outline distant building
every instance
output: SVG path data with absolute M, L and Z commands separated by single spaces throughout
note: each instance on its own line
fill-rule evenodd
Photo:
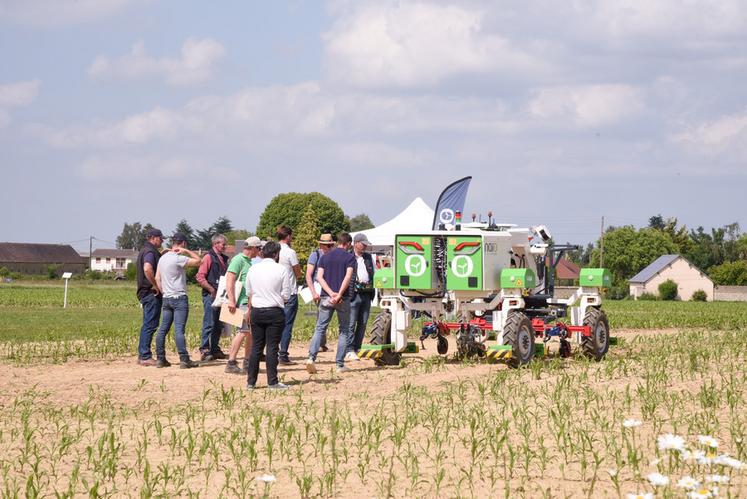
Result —
M 566 258 L 561 258 L 556 265 L 556 284 L 560 286 L 572 286 L 578 283 L 580 272 L 580 267 Z
M 95 249 L 92 253 L 90 259 L 90 269 L 95 271 L 106 272 L 114 272 L 122 275 L 127 270 L 127 266 L 131 263 L 136 263 L 138 252 L 134 250 L 120 249 Z
M 83 273 L 86 266 L 85 260 L 69 245 L 53 244 L 18 243 L 0 242 L 0 267 L 4 267 L 13 272 L 18 272 L 26 274 L 47 274 L 50 266 L 57 266 L 56 271 L 58 275 L 64 272 Z
M 681 255 L 662 255 L 629 280 L 629 287 L 630 295 L 635 299 L 646 293 L 658 295 L 658 285 L 670 279 L 678 284 L 677 298 L 681 300 L 690 300 L 694 292 L 698 290 L 706 291 L 707 301 L 714 301 L 714 283 L 708 276 Z

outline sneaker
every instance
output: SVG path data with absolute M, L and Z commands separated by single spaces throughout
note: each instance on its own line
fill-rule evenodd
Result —
M 345 355 L 344 360 L 348 361 L 359 360 L 358 356 L 352 351 L 345 353 Z
M 292 361 L 288 358 L 279 358 L 279 359 L 278 363 L 281 365 L 296 365 L 296 362 Z
M 156 368 L 164 368 L 171 367 L 171 363 L 166 359 L 165 358 L 161 359 L 156 360 Z
M 336 370 L 337 373 L 345 373 L 351 371 L 351 369 L 345 366 L 341 366 L 343 367 L 337 367 Z
M 255 389 L 255 385 L 249 384 L 247 384 L 247 390 L 251 391 Z
M 239 367 L 238 363 L 235 361 L 228 361 L 227 366 L 226 364 L 225 372 L 231 374 L 246 374 L 245 370 Z
M 196 368 L 200 366 L 200 364 L 196 362 L 189 359 L 185 360 L 181 360 L 179 365 L 180 369 L 185 369 Z
M 212 354 L 204 352 L 203 352 L 201 356 L 201 361 L 204 362 L 209 362 L 215 360 L 215 358 Z
M 286 390 L 290 387 L 289 386 L 281 382 L 272 385 L 268 385 L 268 389 L 278 391 L 282 391 Z
M 310 358 L 306 360 L 305 365 L 306 369 L 309 374 L 315 374 L 317 373 L 317 369 L 315 365 L 315 361 Z
M 214 360 L 221 360 L 228 359 L 228 355 L 224 353 L 224 352 L 220 350 L 216 352 L 212 352 L 211 354 Z
M 138 359 L 138 362 L 137 360 L 138 365 L 147 367 L 150 366 L 155 366 L 156 364 L 156 360 L 152 358 L 147 358 L 149 359 Z
M 322 345 L 320 348 L 320 351 L 323 352 L 328 352 L 329 350 L 329 349 L 326 345 Z

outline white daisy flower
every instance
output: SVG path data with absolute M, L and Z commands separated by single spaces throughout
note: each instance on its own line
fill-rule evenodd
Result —
M 622 424 L 624 428 L 633 428 L 638 427 L 642 425 L 642 421 L 634 419 L 625 419 Z
M 698 438 L 698 442 L 702 445 L 704 445 L 713 448 L 717 448 L 718 446 L 718 441 L 714 438 L 710 436 L 706 435 L 699 435 Z
M 652 493 L 638 493 L 634 494 L 627 494 L 627 499 L 654 499 L 654 494 Z
M 274 475 L 266 474 L 262 474 L 264 475 L 257 476 L 256 479 L 257 481 L 267 483 L 272 483 L 276 481 L 276 477 Z
M 657 440 L 659 450 L 674 450 L 681 451 L 685 450 L 685 443 L 684 438 L 677 435 L 669 434 L 660 435 Z
M 666 486 L 669 484 L 669 478 L 657 472 L 648 474 L 647 478 L 651 485 L 655 487 Z
M 745 467 L 745 463 L 729 456 L 725 454 L 722 454 L 715 458 L 714 461 L 715 464 L 726 466 L 739 470 Z
M 698 450 L 694 452 L 694 457 L 697 464 L 706 466 L 710 466 L 716 461 L 717 457 L 714 453 L 710 452 L 708 453 Z
M 695 489 L 701 486 L 699 482 L 693 478 L 689 476 L 683 476 L 677 483 L 677 487 L 689 490 Z
M 713 494 L 711 490 L 703 488 L 699 488 L 701 489 L 692 490 L 687 493 L 687 497 L 690 499 L 705 499 L 713 497 Z
M 711 475 L 706 475 L 704 479 L 708 482 L 715 483 L 727 483 L 730 481 L 730 477 L 725 475 L 722 475 L 715 474 Z

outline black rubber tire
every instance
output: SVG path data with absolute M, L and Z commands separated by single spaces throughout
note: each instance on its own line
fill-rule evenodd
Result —
M 447 339 L 443 336 L 442 335 L 438 335 L 437 340 L 437 350 L 438 354 L 442 355 L 446 355 L 448 352 L 448 343 Z
M 376 317 L 373 323 L 372 329 L 370 331 L 370 343 L 374 345 L 382 345 L 392 343 L 391 338 L 391 314 L 387 311 L 383 309 Z M 399 365 L 401 360 L 401 353 L 394 352 L 390 349 L 382 350 L 382 356 L 374 361 L 378 366 L 388 366 Z
M 503 345 L 512 345 L 512 355 L 508 365 L 515 368 L 528 364 L 532 360 L 535 355 L 535 332 L 530 319 L 523 313 L 516 310 L 509 311 L 503 331 Z
M 606 354 L 609 348 L 610 335 L 609 334 L 609 324 L 605 313 L 600 309 L 591 307 L 587 309 L 583 323 L 584 326 L 589 326 L 591 330 L 591 336 L 582 336 L 581 343 L 582 351 L 586 356 L 599 362 Z

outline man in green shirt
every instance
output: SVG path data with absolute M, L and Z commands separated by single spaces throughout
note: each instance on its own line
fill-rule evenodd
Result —
M 246 314 L 248 299 L 244 287 L 247 273 L 252 264 L 252 259 L 258 255 L 263 242 L 257 236 L 250 236 L 244 243 L 244 247 L 241 253 L 237 254 L 230 262 L 227 269 L 226 276 L 227 306 L 232 314 L 238 308 Z M 245 369 L 239 368 L 236 358 L 242 342 L 245 342 L 245 351 L 244 364 L 248 361 L 251 348 L 252 339 L 249 326 L 245 318 L 241 327 L 237 329 L 230 346 L 228 363 L 224 372 L 235 374 L 246 374 Z

